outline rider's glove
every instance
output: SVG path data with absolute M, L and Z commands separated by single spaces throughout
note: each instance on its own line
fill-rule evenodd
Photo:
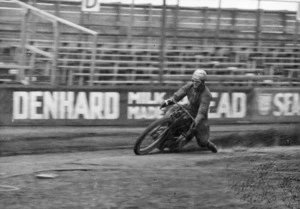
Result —
M 168 99 L 166 100 L 161 104 L 160 108 L 163 108 L 169 105 L 171 105 L 175 103 L 172 99 Z
M 187 142 L 191 141 L 191 139 L 195 136 L 197 129 L 194 127 L 192 128 L 187 132 L 186 136 L 186 140 Z
M 191 134 L 195 134 L 197 130 L 197 128 L 195 127 L 191 129 L 190 132 Z

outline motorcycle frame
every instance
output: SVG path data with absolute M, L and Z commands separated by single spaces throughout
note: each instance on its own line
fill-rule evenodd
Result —
M 176 106 L 178 107 L 186 113 L 190 118 L 191 120 L 192 118 L 192 123 L 191 123 L 189 128 L 186 132 L 180 133 L 185 137 L 186 137 L 186 133 L 194 127 L 196 123 L 195 120 L 195 119 L 188 111 L 184 106 L 184 105 L 179 104 L 178 102 L 174 102 L 174 105 L 178 105 Z M 169 129 L 164 137 L 166 139 L 162 140 L 162 144 L 165 140 L 167 140 L 170 135 L 173 131 L 172 132 L 173 127 L 176 123 L 177 121 L 182 120 L 182 119 L 184 116 L 184 114 L 181 114 L 178 118 L 174 117 L 172 117 L 172 114 L 175 112 L 172 112 L 169 117 L 173 119 L 173 121 L 171 125 L 170 124 Z

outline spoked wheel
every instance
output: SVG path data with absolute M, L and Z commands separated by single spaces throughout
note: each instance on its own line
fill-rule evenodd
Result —
M 153 150 L 162 142 L 167 135 L 167 133 L 172 122 L 172 119 L 168 118 L 162 118 L 154 122 L 149 126 L 147 128 L 138 138 L 136 142 L 134 147 L 134 151 L 136 155 L 142 155 L 150 153 Z

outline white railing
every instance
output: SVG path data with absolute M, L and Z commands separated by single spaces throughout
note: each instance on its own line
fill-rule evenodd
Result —
M 29 18 L 29 14 L 33 14 L 39 17 L 52 23 L 53 29 L 54 42 L 53 47 L 53 54 L 54 55 L 50 56 L 52 61 L 51 80 L 51 84 L 55 86 L 57 79 L 58 61 L 59 43 L 60 37 L 59 24 L 65 25 L 71 27 L 87 34 L 92 35 L 92 45 L 93 43 L 91 60 L 90 77 L 90 83 L 93 83 L 94 73 L 95 69 L 96 47 L 98 34 L 97 32 L 81 26 L 51 14 L 32 6 L 22 2 L 18 0 L 11 0 L 11 2 L 18 4 L 22 9 L 24 17 L 22 21 L 21 36 L 21 51 L 22 57 L 20 61 L 21 66 L 25 66 L 26 58 L 26 47 L 28 50 L 27 42 L 27 29 Z M 19 72 L 18 79 L 23 81 L 25 74 L 25 68 L 21 68 Z

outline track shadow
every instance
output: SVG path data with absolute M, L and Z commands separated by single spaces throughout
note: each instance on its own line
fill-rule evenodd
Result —
M 177 151 L 173 151 L 167 150 L 167 149 L 162 151 L 158 150 L 156 150 L 146 155 L 157 155 L 174 154 L 179 154 L 177 155 L 184 154 L 201 154 L 205 155 L 207 154 L 211 154 L 211 151 L 206 148 L 202 148 L 191 146 L 192 147 L 188 147 L 181 149 L 183 150 Z

